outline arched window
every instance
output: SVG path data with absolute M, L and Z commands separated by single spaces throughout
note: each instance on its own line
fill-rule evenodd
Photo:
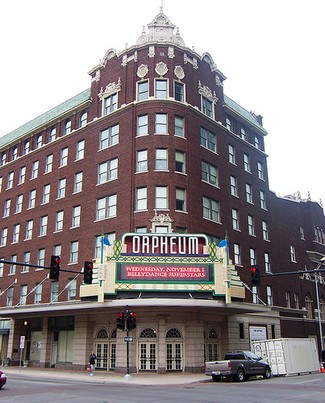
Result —
M 182 334 L 181 333 L 178 329 L 174 328 L 172 328 L 168 330 L 166 334 L 166 338 L 174 338 L 172 339 L 178 338 L 182 338 Z
M 117 337 L 117 329 L 116 328 L 112 330 L 110 337 L 112 339 L 116 339 Z
M 100 329 L 97 334 L 96 338 L 99 339 L 106 339 L 108 338 L 108 334 L 106 330 L 104 329 Z
M 147 328 L 143 330 L 140 334 L 140 338 L 157 338 L 156 332 L 152 329 L 151 328 Z
M 80 127 L 82 127 L 86 126 L 87 122 L 87 112 L 85 111 L 81 113 L 80 118 Z
M 217 332 L 213 329 L 212 328 L 209 332 L 209 338 L 212 339 L 217 339 L 218 337 Z
M 67 120 L 66 120 L 64 129 L 64 133 L 65 135 L 70 133 L 71 131 L 71 120 L 69 119 Z

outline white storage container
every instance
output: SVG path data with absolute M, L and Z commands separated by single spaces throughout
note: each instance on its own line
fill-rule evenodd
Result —
M 320 364 L 318 356 L 318 352 L 314 338 L 280 338 L 252 342 L 252 350 L 259 356 L 260 356 L 270 364 L 274 376 L 275 375 L 290 375 L 306 373 L 319 372 L 320 370 Z

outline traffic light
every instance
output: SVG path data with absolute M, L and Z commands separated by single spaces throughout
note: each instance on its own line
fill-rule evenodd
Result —
M 119 313 L 118 314 L 116 321 L 116 324 L 118 329 L 125 330 L 125 313 L 124 311 Z
M 131 330 L 136 328 L 136 313 L 135 313 L 131 311 L 127 311 L 127 330 Z
M 93 262 L 89 261 L 85 261 L 84 264 L 84 283 L 87 284 L 92 284 L 93 276 Z
M 257 265 L 253 265 L 250 267 L 251 277 L 251 282 L 252 286 L 259 286 L 260 284 L 260 276 L 259 267 Z
M 51 280 L 58 281 L 59 279 L 60 271 L 60 267 L 61 261 L 60 256 L 52 255 L 51 258 L 50 269 L 50 273 L 49 277 Z

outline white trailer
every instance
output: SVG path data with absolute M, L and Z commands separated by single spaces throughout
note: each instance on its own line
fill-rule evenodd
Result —
M 271 339 L 252 342 L 252 350 L 270 364 L 273 375 L 294 375 L 306 373 L 320 372 L 320 364 L 318 356 L 318 351 L 316 347 L 315 339 L 311 338 L 281 338 L 277 339 Z

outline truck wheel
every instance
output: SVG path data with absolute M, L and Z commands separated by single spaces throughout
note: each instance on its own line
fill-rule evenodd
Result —
M 272 373 L 270 367 L 267 367 L 265 370 L 264 375 L 263 373 L 263 378 L 266 379 L 270 379 L 272 375 Z
M 245 379 L 245 374 L 244 370 L 240 368 L 240 370 L 239 368 L 236 374 L 235 379 L 238 382 L 243 382 Z
M 220 382 L 221 378 L 221 376 L 216 375 L 212 375 L 212 378 L 213 382 Z

